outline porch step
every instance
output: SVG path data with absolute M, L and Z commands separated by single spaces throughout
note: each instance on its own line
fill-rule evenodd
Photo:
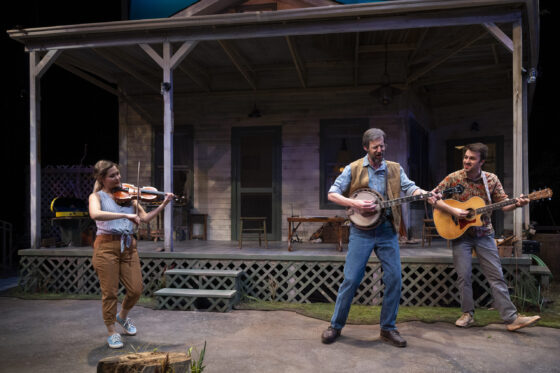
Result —
M 205 289 L 213 289 L 218 290 L 223 289 L 240 290 L 240 277 L 244 271 L 238 270 L 220 270 L 198 269 L 172 269 L 165 272 L 166 283 L 166 287 L 171 288 Z
M 234 305 L 238 302 L 241 289 L 241 276 L 244 271 L 238 270 L 183 269 L 172 269 L 165 272 L 166 287 L 155 292 L 158 309 L 181 310 L 200 310 L 224 312 L 231 310 Z
M 215 311 L 222 312 L 230 311 L 237 300 L 237 290 L 216 290 L 163 288 L 154 293 L 157 300 L 157 309 L 180 310 L 188 310 L 192 311 L 197 310 Z

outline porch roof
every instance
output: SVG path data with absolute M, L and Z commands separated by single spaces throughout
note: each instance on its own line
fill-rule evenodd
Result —
M 511 52 L 508 48 L 513 21 L 522 20 L 524 33 L 523 56 L 525 69 L 536 66 L 538 54 L 538 0 L 430 0 L 396 0 L 384 2 L 329 6 L 269 12 L 234 13 L 126 21 L 8 30 L 10 37 L 23 43 L 28 51 L 64 50 L 56 60 L 56 64 L 116 95 L 125 95 L 140 107 L 156 100 L 158 111 L 160 93 L 161 69 L 138 44 L 148 44 L 161 55 L 163 42 L 171 42 L 174 51 L 185 41 L 197 42 L 192 52 L 179 64 L 174 78 L 175 96 L 187 95 L 224 96 L 289 94 L 357 90 L 367 93 L 383 85 L 385 64 L 392 86 L 398 89 L 413 89 L 428 97 L 432 106 L 443 106 L 473 100 L 511 97 Z

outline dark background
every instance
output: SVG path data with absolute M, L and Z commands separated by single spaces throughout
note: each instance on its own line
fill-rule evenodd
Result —
M 2 73 L 2 128 L 1 145 L 3 172 L 1 192 L 4 202 L 0 211 L 0 219 L 14 224 L 14 243 L 20 248 L 28 248 L 29 196 L 29 82 L 28 57 L 22 45 L 6 36 L 6 30 L 20 27 L 25 28 L 121 20 L 121 2 L 116 0 L 106 1 L 33 1 L 10 2 L 10 8 L 1 12 L 1 42 L 3 66 Z M 53 64 L 41 80 L 42 99 L 41 108 L 41 165 L 91 165 L 101 158 L 118 160 L 118 103 L 116 97 L 73 75 Z M 554 0 L 541 1 L 541 16 L 539 74 L 529 121 L 529 161 L 531 190 L 547 186 L 560 194 L 560 172 L 557 133 L 560 124 L 557 103 L 558 72 L 554 65 L 555 37 L 557 31 L 554 23 L 558 18 L 557 6 Z M 560 199 L 554 197 L 552 201 L 531 204 L 531 218 L 540 225 L 550 226 L 560 224 Z

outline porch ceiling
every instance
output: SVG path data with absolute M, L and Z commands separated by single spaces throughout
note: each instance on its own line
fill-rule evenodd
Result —
M 380 87 L 384 80 L 385 63 L 392 87 L 402 90 L 413 90 L 433 108 L 480 100 L 506 99 L 512 96 L 512 54 L 479 22 L 495 22 L 511 39 L 511 22 L 522 14 L 525 20 L 525 65 L 532 68 L 535 53 L 532 15 L 536 6 L 534 1 L 419 1 L 405 0 L 390 2 L 260 13 L 228 14 L 154 20 L 117 22 L 8 31 L 11 37 L 24 43 L 29 50 L 64 49 L 56 64 L 117 95 L 123 96 L 150 111 L 150 106 L 161 113 L 160 83 L 162 79 L 161 68 L 140 48 L 139 43 L 149 43 L 161 56 L 163 40 L 171 40 L 175 52 L 185 40 L 199 40 L 198 44 L 174 71 L 174 96 L 216 98 L 267 95 L 361 92 L 365 95 Z

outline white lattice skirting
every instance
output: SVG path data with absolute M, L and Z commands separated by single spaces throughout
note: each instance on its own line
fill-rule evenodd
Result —
M 244 271 L 241 293 L 258 299 L 302 303 L 320 302 L 335 303 L 337 292 L 343 278 L 344 258 L 335 256 L 305 257 L 301 256 L 213 254 L 159 253 L 140 253 L 144 286 L 144 295 L 150 296 L 164 285 L 164 270 L 174 268 L 223 269 Z M 26 292 L 38 292 L 84 294 L 100 294 L 97 277 L 91 263 L 92 250 L 29 249 L 20 251 L 20 284 Z M 457 306 L 459 302 L 459 293 L 455 285 L 456 276 L 451 259 L 446 257 L 422 258 L 405 258 L 401 258 L 403 283 L 401 305 L 410 306 Z M 382 269 L 376 257 L 369 260 L 364 278 L 354 298 L 354 304 L 379 305 L 383 295 Z M 535 286 L 536 280 L 529 272 L 531 259 L 525 257 L 501 259 L 506 281 L 510 287 Z M 476 307 L 486 307 L 491 305 L 492 299 L 488 284 L 481 273 L 478 261 L 474 258 L 472 278 Z M 222 283 L 207 284 L 208 289 L 218 288 Z

